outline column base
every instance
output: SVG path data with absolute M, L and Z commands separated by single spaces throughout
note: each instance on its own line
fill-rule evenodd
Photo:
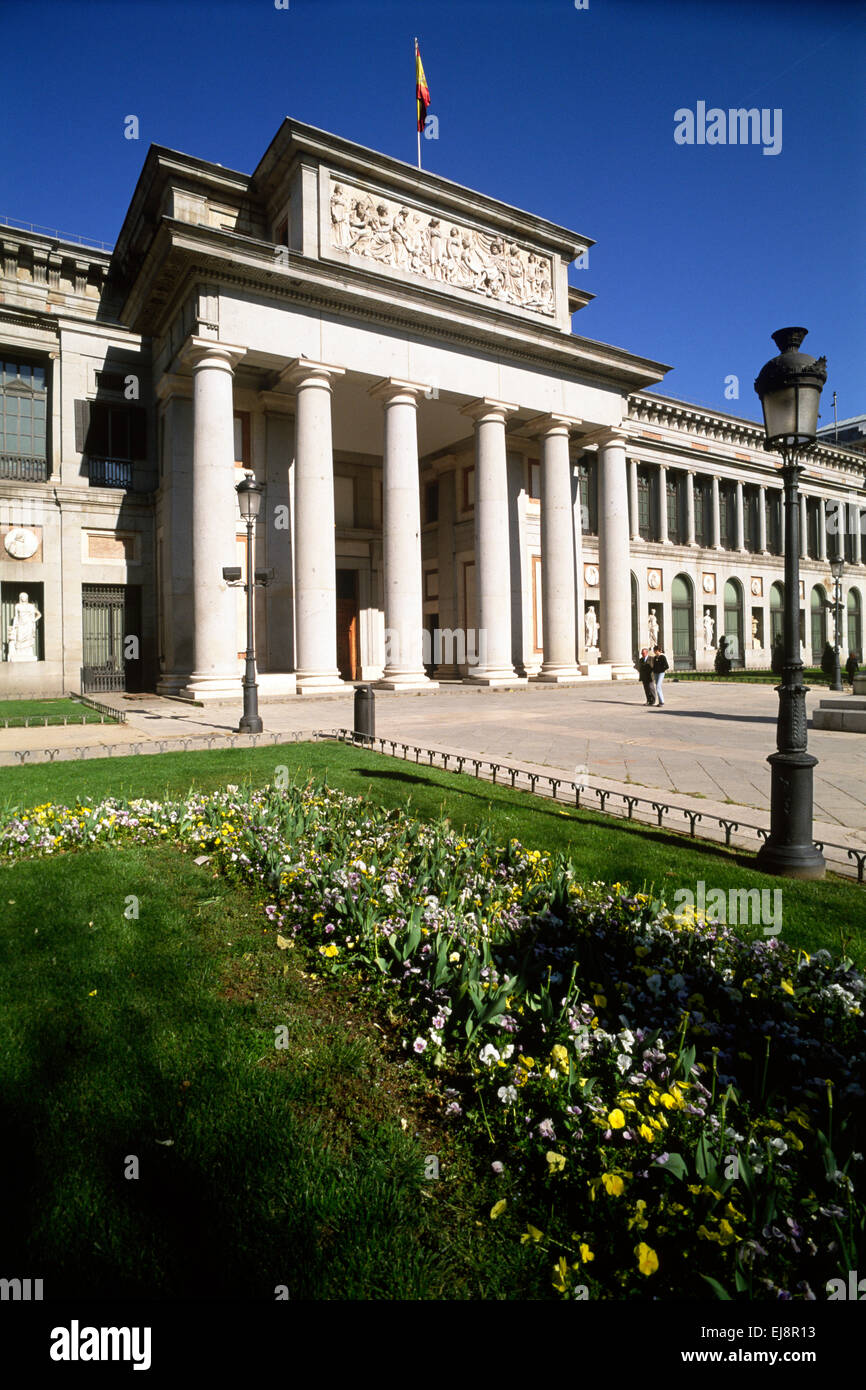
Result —
M 189 674 L 178 675 L 166 673 L 157 680 L 156 691 L 157 696 L 174 697 L 188 684 L 190 678 Z
M 540 672 L 531 678 L 534 683 L 557 684 L 568 685 L 580 683 L 585 679 L 576 665 L 551 666 L 548 670 L 543 664 Z
M 610 681 L 612 678 L 612 668 L 610 664 L 594 662 L 580 666 L 581 675 L 583 680 L 598 681 Z
M 488 671 L 475 672 L 463 678 L 463 684 L 481 686 L 490 688 L 523 686 L 528 684 L 528 678 L 517 676 L 513 671 L 509 672 L 502 668 L 495 668 Z
M 189 677 L 186 684 L 176 692 L 179 698 L 195 702 L 224 701 L 236 698 L 241 702 L 243 697 L 242 674 L 239 670 L 236 676 L 202 676 L 193 672 Z
M 610 662 L 611 680 L 637 680 L 638 676 L 637 671 L 633 663 L 624 663 Z
M 385 674 L 373 683 L 374 689 L 403 692 L 438 689 L 438 682 L 429 678 L 423 673 L 408 672 L 401 674 Z
M 305 673 L 295 672 L 296 693 L 304 695 L 342 694 L 352 689 L 351 683 L 343 681 L 338 672 L 327 671 L 318 673 L 314 672 Z

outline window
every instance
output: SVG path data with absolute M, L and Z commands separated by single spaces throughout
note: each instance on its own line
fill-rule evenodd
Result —
M 583 534 L 598 535 L 598 467 L 596 459 L 586 458 L 579 466 L 578 471 L 580 491 L 581 517 L 581 525 Z
M 854 653 L 859 659 L 862 654 L 861 609 L 860 595 L 858 589 L 850 589 L 847 598 L 847 636 L 849 653 Z
M 753 485 L 746 485 L 743 489 L 744 511 L 744 537 L 746 550 L 752 553 L 758 552 L 760 548 L 759 521 L 760 497 L 759 489 Z
M 133 479 L 133 462 L 146 459 L 146 413 L 143 408 L 108 404 L 100 401 L 75 401 L 76 449 L 87 456 L 89 481 L 92 486 L 131 488 Z
M 531 500 L 536 501 L 540 501 L 541 491 L 541 467 L 539 459 L 530 459 L 528 462 L 528 495 Z
M 425 523 L 429 524 L 438 522 L 439 518 L 439 484 L 437 480 L 426 485 L 425 492 Z
M 711 544 L 712 488 L 711 480 L 705 476 L 695 477 L 694 489 L 695 540 L 699 546 L 706 547 Z
M 251 469 L 250 423 L 250 412 L 235 412 L 233 419 L 233 429 L 235 466 L 239 468 Z
M 720 538 L 721 548 L 729 550 L 734 549 L 736 544 L 736 487 L 733 482 L 719 482 Z
M 463 492 L 462 505 L 462 509 L 466 511 L 474 509 L 475 499 L 475 469 L 473 465 L 463 470 L 462 479 L 462 488 Z
M 778 555 L 782 554 L 782 494 L 780 490 L 768 488 L 766 492 L 766 523 L 767 547 L 771 554 Z
M 47 453 L 47 383 L 45 366 L 35 362 L 27 362 L 0 355 L 0 477 L 31 481 L 44 481 L 48 476 Z
M 651 484 L 651 470 L 645 466 L 639 466 L 637 477 L 638 503 L 638 527 L 641 538 L 645 540 L 658 540 L 658 532 L 655 522 L 656 509 L 654 505 L 654 489 Z
M 685 500 L 683 484 L 685 480 L 683 474 L 679 471 L 668 469 L 666 477 L 666 509 L 668 538 L 672 543 L 681 544 L 685 541 L 685 524 L 684 520 Z
M 820 551 L 820 503 L 817 497 L 806 497 L 806 537 L 805 554 L 810 558 L 818 558 Z

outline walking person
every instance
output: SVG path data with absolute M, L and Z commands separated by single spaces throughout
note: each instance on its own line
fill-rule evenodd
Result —
M 644 647 L 641 651 L 638 666 L 639 678 L 644 688 L 647 705 L 654 705 L 656 701 L 656 689 L 652 664 L 648 648 Z
M 664 708 L 663 685 L 665 673 L 669 668 L 669 663 L 660 646 L 656 645 L 653 649 L 652 664 L 652 669 L 659 706 Z
M 853 691 L 853 682 L 859 668 L 859 658 L 857 653 L 850 652 L 846 665 L 846 672 Z

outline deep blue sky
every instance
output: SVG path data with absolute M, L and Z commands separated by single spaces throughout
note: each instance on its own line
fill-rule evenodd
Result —
M 42 0 L 3 8 L 5 138 L 0 159 L 0 214 L 113 243 L 151 141 L 251 172 L 286 114 L 405 160 L 415 161 L 413 38 L 418 34 L 440 139 L 421 141 L 424 167 L 594 238 L 588 269 L 570 271 L 572 281 L 598 295 L 574 320 L 575 331 L 674 366 L 658 390 L 750 418 L 761 416 L 752 379 L 775 349 L 768 335 L 782 325 L 803 324 L 811 330 L 804 348 L 829 359 L 821 423 L 832 421 L 831 391 L 837 390 L 839 419 L 866 411 L 866 102 L 866 6 L 859 0 L 593 0 L 581 11 L 570 0 L 396 3 L 392 0 L 295 0 L 284 11 L 269 0 L 87 0 Z M 674 111 L 709 106 L 782 108 L 782 151 L 765 156 L 760 146 L 675 144 Z M 140 141 L 123 139 L 124 116 L 139 116 Z M 739 376 L 740 400 L 725 400 L 726 375 Z

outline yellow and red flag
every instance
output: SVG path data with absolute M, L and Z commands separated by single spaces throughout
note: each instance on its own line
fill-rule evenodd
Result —
M 419 133 L 424 130 L 427 112 L 430 105 L 430 95 L 421 59 L 417 38 L 415 38 L 416 71 L 417 128 Z

